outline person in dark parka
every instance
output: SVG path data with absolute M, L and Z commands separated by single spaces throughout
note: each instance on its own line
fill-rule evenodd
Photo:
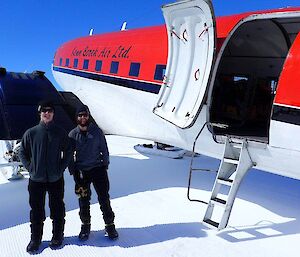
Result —
M 50 243 L 50 247 L 56 248 L 62 245 L 65 220 L 64 187 L 63 173 L 72 158 L 72 150 L 68 136 L 65 130 L 55 124 L 53 119 L 54 115 L 54 107 L 53 103 L 44 101 L 38 107 L 38 111 L 40 116 L 40 120 L 39 124 L 29 129 L 24 134 L 21 143 L 19 155 L 20 159 L 24 166 L 28 170 L 30 177 L 28 186 L 29 196 L 29 202 L 31 209 L 30 213 L 31 231 L 31 240 L 27 247 L 27 252 L 32 253 L 38 251 L 41 242 L 43 231 L 43 225 L 45 218 L 45 196 L 47 191 L 49 196 L 50 217 L 53 221 L 53 236 Z
M 75 183 L 75 192 L 78 196 L 80 209 L 79 214 L 82 223 L 80 232 L 78 236 L 80 240 L 87 240 L 90 233 L 91 222 L 90 209 L 91 190 L 89 186 L 93 183 L 104 219 L 106 235 L 111 239 L 115 239 L 118 237 L 118 233 L 115 228 L 114 221 L 115 216 L 110 204 L 109 187 L 109 181 L 107 171 L 109 163 L 109 153 L 105 137 L 101 129 L 95 124 L 90 121 L 90 111 L 86 105 L 82 105 L 77 108 L 76 115 L 77 127 L 70 131 L 69 136 L 75 151 L 74 160 L 69 167 L 69 172 L 73 175 Z

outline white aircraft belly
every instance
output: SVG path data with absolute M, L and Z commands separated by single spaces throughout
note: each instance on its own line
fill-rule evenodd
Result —
M 98 81 L 88 79 L 53 71 L 55 78 L 64 90 L 72 92 L 78 96 L 82 102 L 88 105 L 95 120 L 102 129 L 108 134 L 113 134 L 139 138 L 142 138 L 172 145 L 188 150 L 192 150 L 194 140 L 206 120 L 207 105 L 204 105 L 195 123 L 191 128 L 183 129 L 177 127 L 153 114 L 152 109 L 157 100 L 158 95 Z M 276 147 L 265 144 L 250 142 L 248 147 L 252 160 L 257 164 L 254 168 L 260 169 L 284 176 L 300 179 L 300 172 L 297 171 L 300 164 L 300 152 Z M 211 134 L 206 127 L 198 140 L 196 146 L 196 152 L 216 158 L 221 159 L 223 152 L 223 144 L 218 144 L 213 141 Z M 75 84 L 75 89 L 71 86 Z
M 99 81 L 92 80 L 62 73 L 53 71 L 55 78 L 64 90 L 73 92 L 84 103 L 88 105 L 94 118 L 100 127 L 108 134 L 114 134 L 147 139 L 155 141 L 161 140 L 163 138 L 166 143 L 176 142 L 180 138 L 174 126 L 163 120 L 152 113 L 152 108 L 157 100 L 157 95 L 138 90 L 128 88 Z M 77 86 L 75 90 L 71 86 L 76 85 L 80 82 L 80 87 L 79 91 Z

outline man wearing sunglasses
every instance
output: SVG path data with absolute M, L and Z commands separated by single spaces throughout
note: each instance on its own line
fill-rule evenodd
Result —
M 106 139 L 101 129 L 95 124 L 91 122 L 89 108 L 85 105 L 77 107 L 76 115 L 76 119 L 78 126 L 71 131 L 69 135 L 73 143 L 75 153 L 74 156 L 74 160 L 69 167 L 69 172 L 73 175 L 75 183 L 75 192 L 79 199 L 79 205 L 80 209 L 79 214 L 82 223 L 80 232 L 78 238 L 83 241 L 88 239 L 90 232 L 91 224 L 90 207 L 91 191 L 90 186 L 92 182 L 97 194 L 105 225 L 106 236 L 110 239 L 116 239 L 118 236 L 114 223 L 114 213 L 111 208 L 109 192 L 109 181 L 107 171 L 109 163 L 109 154 Z
M 64 234 L 65 215 L 64 194 L 64 185 L 63 172 L 68 165 L 72 157 L 72 150 L 68 136 L 65 130 L 55 124 L 54 119 L 54 106 L 52 102 L 44 101 L 39 104 L 38 109 L 40 120 L 39 124 L 29 129 L 24 134 L 21 143 L 19 155 L 20 159 L 24 166 L 28 170 L 30 177 L 28 187 L 29 194 L 30 214 L 31 239 L 27 247 L 27 252 L 32 253 L 38 251 L 42 238 L 43 230 L 43 226 L 45 218 L 45 196 L 47 192 L 49 197 L 50 217 L 53 222 L 53 236 L 50 243 L 50 247 L 56 248 L 62 245 Z

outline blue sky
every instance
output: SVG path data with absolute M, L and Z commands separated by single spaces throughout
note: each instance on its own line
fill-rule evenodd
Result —
M 56 50 L 62 43 L 75 38 L 88 35 L 90 29 L 94 27 L 94 34 L 119 30 L 123 22 L 128 21 L 127 29 L 160 24 L 164 22 L 160 7 L 164 4 L 172 2 L 172 0 L 164 1 L 159 0 L 143 1 L 133 0 L 129 1 L 113 0 L 108 1 L 92 0 L 0 0 L 0 9 L 1 13 L 0 20 L 1 33 L 0 36 L 0 65 L 6 68 L 10 71 L 30 72 L 34 70 L 42 70 L 46 72 L 46 76 L 57 86 L 52 76 L 51 69 L 51 64 Z M 300 6 L 299 0 L 213 0 L 214 9 L 217 16 L 254 10 L 258 10 L 283 7 L 288 6 Z

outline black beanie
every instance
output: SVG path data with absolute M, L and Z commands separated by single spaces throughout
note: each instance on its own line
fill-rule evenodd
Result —
M 89 109 L 87 105 L 81 105 L 77 107 L 76 112 L 76 116 L 80 113 L 85 112 L 89 114 L 90 114 L 90 113 Z
M 40 102 L 39 101 L 38 108 L 38 112 L 41 112 L 42 108 L 44 108 L 48 107 L 53 109 L 54 112 L 55 110 L 54 105 L 52 101 L 44 100 Z

